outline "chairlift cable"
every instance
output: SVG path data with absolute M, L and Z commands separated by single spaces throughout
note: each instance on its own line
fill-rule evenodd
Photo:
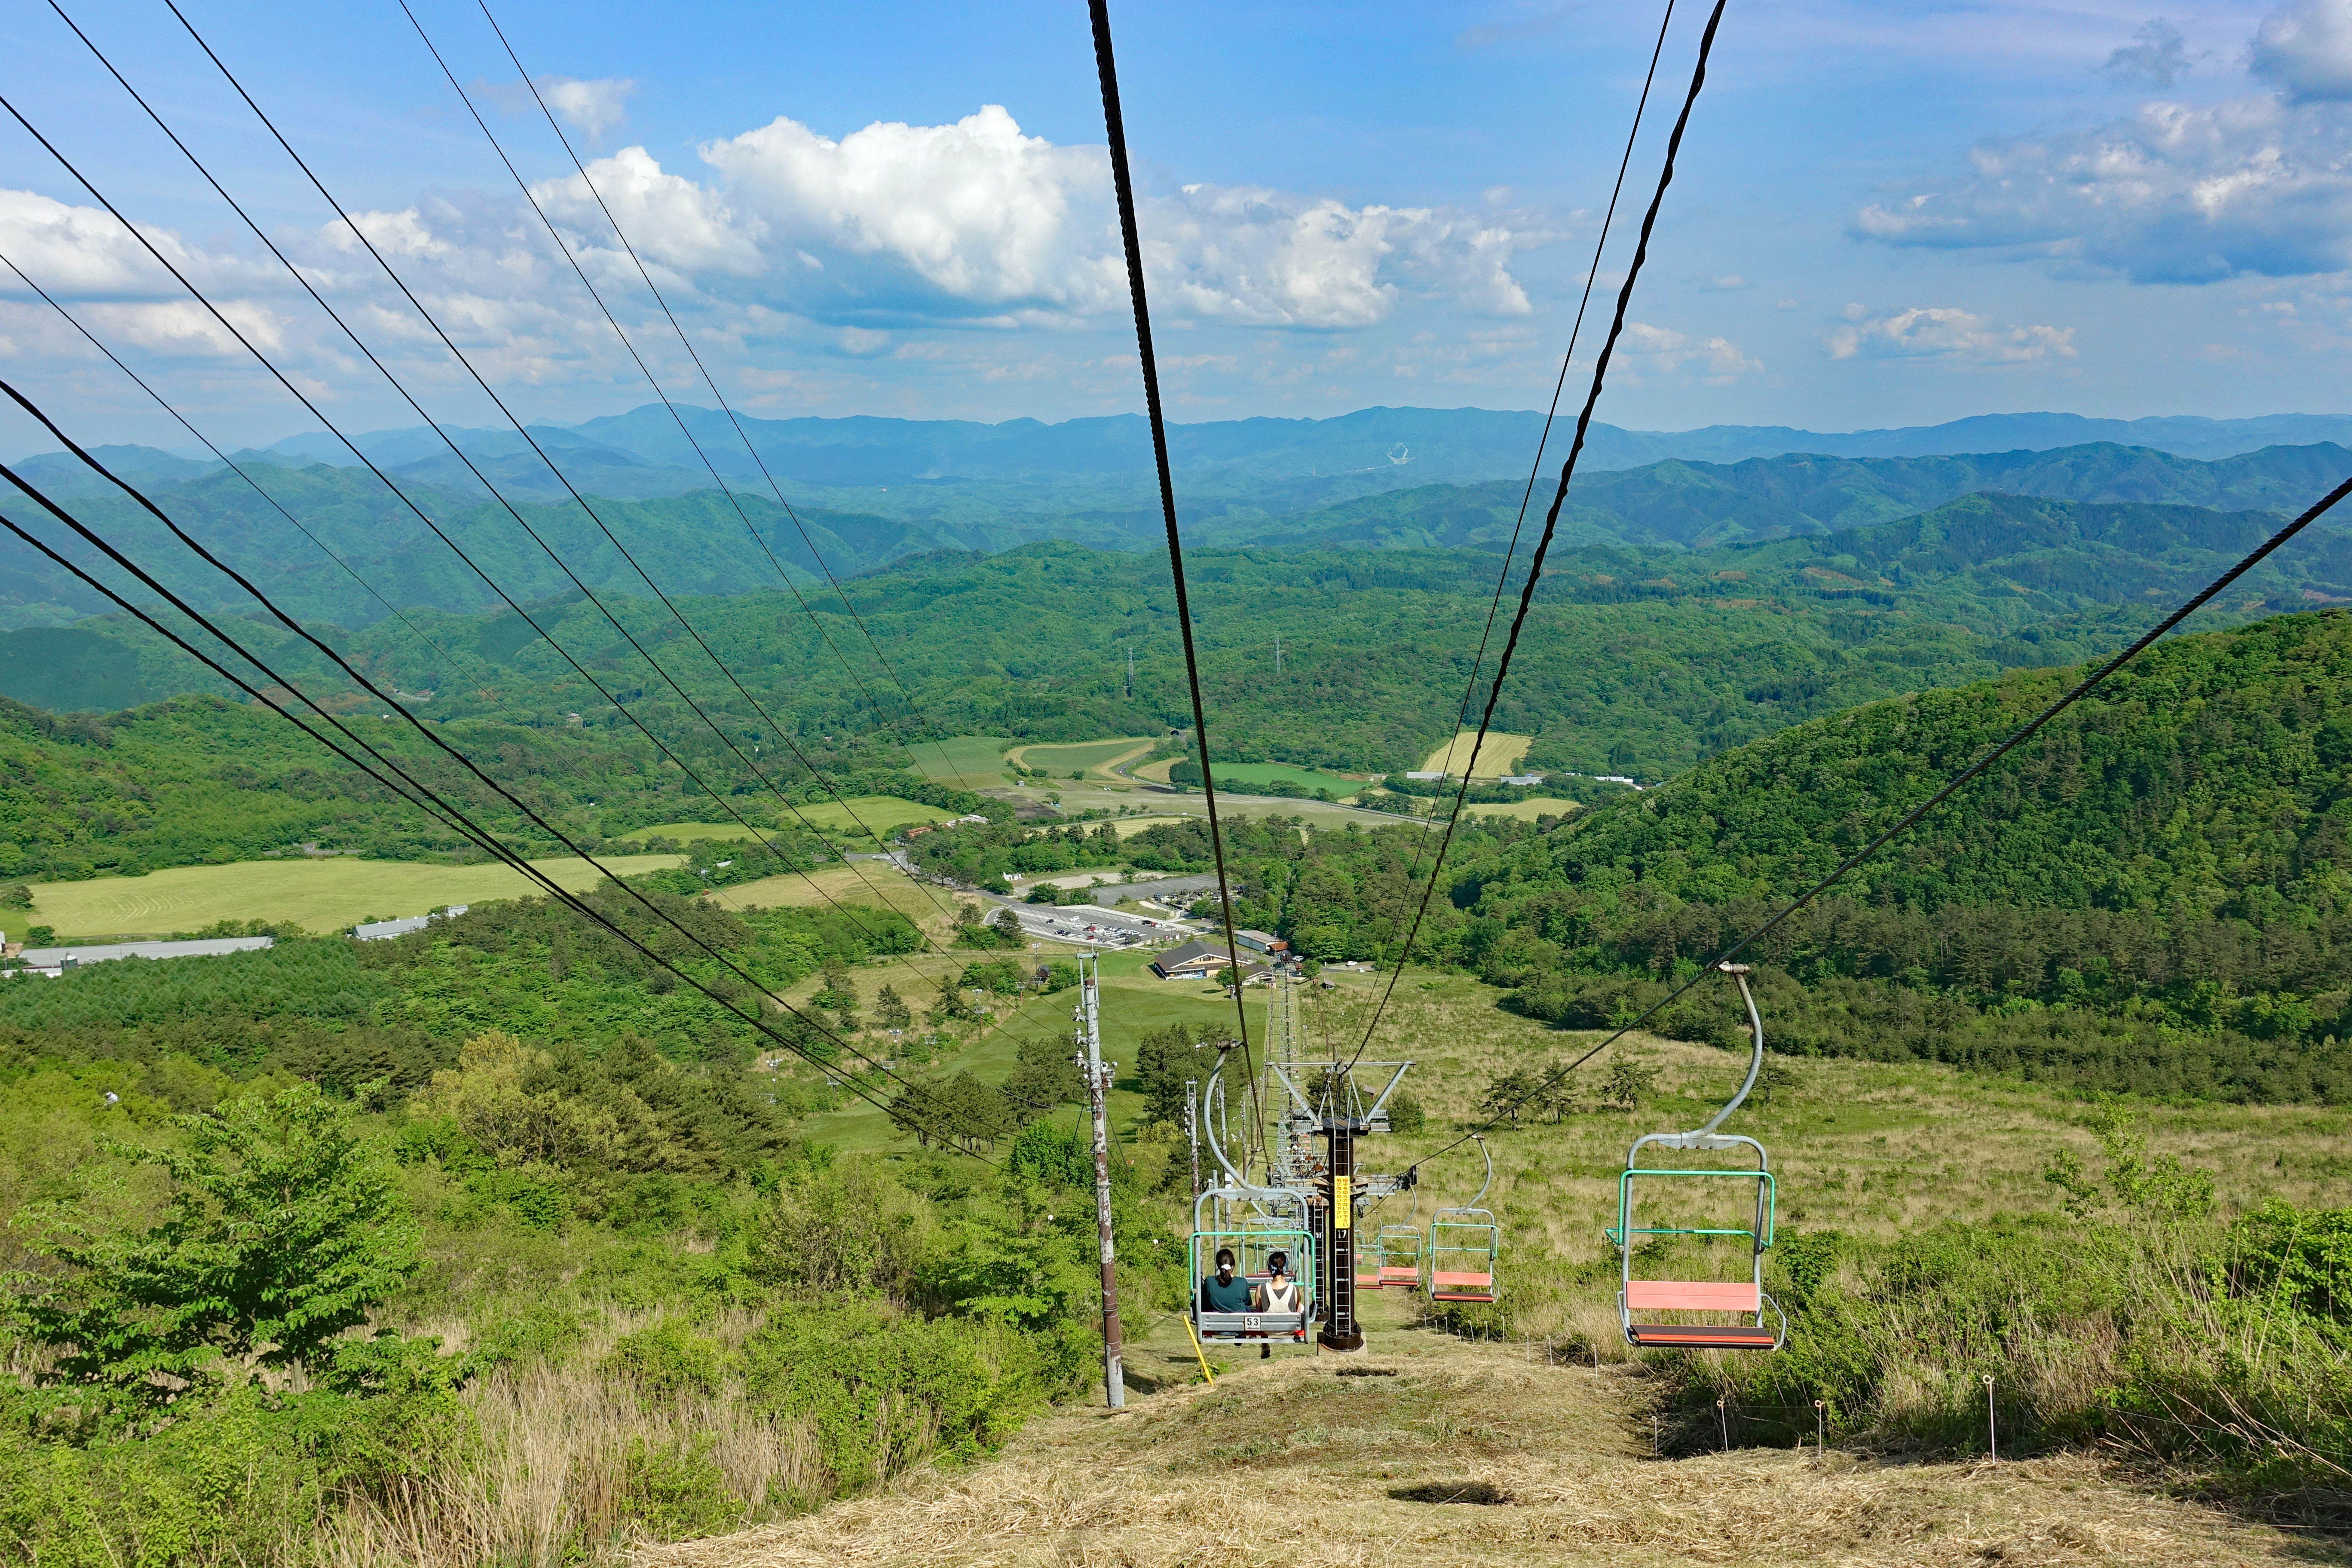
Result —
M 1650 239 L 1675 173 L 1676 159 L 1695 105 L 1706 80 L 1707 64 L 1727 0 L 1717 0 L 1701 37 L 1688 90 L 1668 140 L 1658 181 L 1639 229 L 1635 251 L 1618 295 L 1609 331 L 1595 363 L 1591 383 L 1578 420 L 1571 448 L 1564 462 L 1496 671 L 1457 795 L 1398 962 L 1391 965 L 1389 981 L 1355 1054 L 1360 1060 L 1402 973 L 1402 954 L 1409 954 L 1426 913 L 1465 800 L 1476 757 L 1488 732 L 1557 529 L 1559 518 L 1624 325 L 1631 299 L 1647 258 Z
M 680 970 L 634 936 L 530 864 L 432 790 L 349 730 L 341 721 L 268 667 L 265 662 L 92 531 L 5 464 L 0 464 L 0 475 L 91 543 L 277 685 L 297 698 L 376 762 L 397 776 L 421 799 L 433 804 L 422 808 L 443 816 L 468 838 L 580 913 L 593 919 L 659 966 L 699 991 L 737 1017 L 753 1025 L 793 1053 L 828 1072 L 840 1069 L 769 1026 L 754 1003 L 753 1016 L 747 1019 L 712 988 Z M 2 513 L 0 525 L 242 689 L 258 704 L 276 712 L 405 800 L 417 801 L 377 771 L 310 728 L 309 724 L 161 623 L 144 610 Z M 517 800 L 518 808 L 583 859 L 627 891 L 652 912 L 732 969 L 736 966 L 607 870 Z M 84 462 L 142 501 L 145 500 L 78 447 L 75 451 Z M 821 1024 L 780 1001 L 777 1005 L 840 1045 L 847 1045 Z M 845 1077 L 840 1084 L 887 1114 L 892 1110 Z M 461 756 L 460 763 L 511 802 L 515 798 Z M 961 1149 L 957 1152 L 1002 1170 L 993 1161 Z M 896 1077 L 868 1058 L 865 1058 L 886 1076 Z M 847 1046 L 852 1054 L 865 1057 L 855 1046 Z M 272 614 L 289 619 L 271 604 Z
M 1712 959 L 1675 989 L 1573 1061 L 1546 1078 L 1477 1128 L 1424 1158 L 1432 1160 L 1450 1152 L 1466 1139 L 1491 1129 L 1509 1111 L 1522 1107 L 1663 1010 L 1721 966 L 1730 963 L 1994 764 L 2314 522 L 2352 494 L 2352 478 L 2348 478 L 2150 629 L 2011 733 L 1932 795 L 1796 897 L 1774 915 Z
M 671 746 L 655 734 L 638 715 L 628 709 L 338 427 L 306 393 L 297 386 L 253 344 L 249 338 L 231 322 L 207 297 L 168 258 L 69 160 L 4 96 L 0 96 L 0 106 L 49 152 L 75 180 L 114 216 L 142 247 L 228 331 L 396 497 L 426 526 L 456 556 L 476 574 L 504 603 L 547 642 L 590 687 L 614 710 L 620 713 L 660 752 L 758 841 L 761 831 L 753 825 L 734 805 L 730 798 L 715 788 Z M 577 576 L 560 556 L 480 471 L 472 460 L 431 418 L 398 379 L 349 327 L 342 318 L 319 293 L 314 286 L 283 254 L 244 208 L 220 184 L 203 163 L 112 65 L 93 41 L 51 0 L 53 9 L 58 9 L 60 16 L 116 79 L 385 379 L 421 418 L 425 419 L 492 497 L 580 590 L 583 596 L 604 615 L 604 616 L 678 694 L 704 722 L 741 760 L 747 764 L 819 843 L 837 855 L 846 858 L 815 824 L 748 759 L 743 757 L 739 745 L 685 692 L 626 627 L 613 614 Z M 793 872 L 808 881 L 822 899 L 863 934 L 872 939 L 877 934 L 857 918 L 856 914 L 834 898 L 805 868 L 793 868 Z M 779 737 L 813 776 L 840 801 L 839 790 L 804 757 L 788 732 L 770 722 Z M 393 706 L 400 706 L 398 700 L 388 697 L 372 681 L 361 679 L 361 684 Z M 907 966 L 910 973 L 920 974 L 910 963 Z M 732 679 L 722 663 L 718 667 Z M 851 816 L 853 821 L 857 820 L 853 810 Z M 930 977 L 923 977 L 927 984 Z
M 419 628 L 365 578 L 229 457 L 81 321 L 5 255 L 0 253 L 0 264 L 4 264 L 175 421 L 290 523 L 433 652 L 454 666 L 456 658 Z
M 616 216 L 613 214 L 593 180 L 589 174 L 572 144 L 541 95 L 535 80 L 521 65 L 513 47 L 487 5 L 487 0 L 481 0 L 481 10 L 518 72 L 581 175 L 583 183 L 612 226 L 614 232 L 700 374 L 713 394 L 744 447 L 775 497 L 779 505 L 793 525 L 828 584 L 866 643 L 877 662 L 890 679 L 921 727 L 930 731 L 943 768 L 947 765 L 948 760 L 939 726 L 932 723 L 889 661 L 852 601 L 816 546 L 796 510 L 782 493 L 780 483 L 770 470 L 741 421 L 677 319 L 664 294 L 635 250 Z M 769 547 L 766 539 L 754 530 L 752 535 L 780 578 L 792 587 L 789 578 Z M 793 587 L 794 596 L 798 598 L 797 587 Z M 417 27 L 422 36 L 423 30 L 420 23 Z M 689 442 L 696 439 L 688 433 Z M 695 442 L 698 453 L 700 443 Z M 808 612 L 814 621 L 814 612 Z M 826 639 L 830 647 L 829 633 Z
M 1193 732 L 1212 840 L 1239 1041 L 1255 1119 L 1263 1140 L 1263 1116 L 1251 1050 L 1232 894 L 1214 789 L 1209 742 L 1150 318 L 1147 289 L 1118 84 L 1107 0 L 1089 0 L 1090 18 L 1150 433 L 1194 726 Z
M 688 634 L 704 655 L 815 779 L 835 798 L 858 831 L 877 843 L 880 841 L 857 816 L 837 787 L 824 773 L 816 769 L 793 739 L 790 731 L 776 722 L 709 645 L 700 633 L 686 619 L 670 597 L 652 578 L 460 349 L 433 314 L 384 258 L 351 214 L 331 193 L 173 0 L 164 1 L 188 34 L 342 222 L 349 226 L 355 239 L 363 247 L 457 363 L 490 400 L 571 497 L 653 593 L 671 616 Z M 742 752 L 737 741 L 687 692 L 618 616 L 590 589 L 551 547 L 523 520 L 520 511 L 505 500 L 446 432 L 427 416 L 395 379 L 393 383 L 451 449 L 546 552 L 584 597 L 601 612 L 655 672 L 658 674 L 746 768 L 756 778 L 830 848 L 830 843 L 751 757 Z M 64 14 L 58 0 L 48 0 L 52 7 L 206 179 L 252 228 L 259 229 L 89 37 Z M 720 801 L 743 826 L 756 833 L 751 825 L 734 810 L 730 803 Z M 842 911 L 856 925 L 855 917 Z M 383 372 L 391 379 L 389 370 Z
M 794 584 L 791 580 L 768 547 L 765 540 L 751 521 L 740 497 L 719 474 L 709 454 L 686 423 L 677 406 L 646 362 L 636 346 L 618 321 L 601 292 L 586 274 L 578 258 L 565 242 L 528 183 L 521 175 L 508 154 L 505 148 L 493 132 L 465 89 L 458 82 L 446 62 L 406 0 L 399 0 L 402 7 L 415 29 L 452 88 L 467 109 L 470 115 L 521 191 L 526 200 L 545 228 L 557 249 L 565 258 L 629 355 L 672 417 L 679 431 L 700 459 L 721 493 L 727 497 L 736 511 L 746 531 L 760 547 L 775 571 L 780 580 L 793 598 L 803 615 L 815 628 L 823 641 L 857 688 L 859 693 L 866 700 L 869 707 L 878 713 L 881 707 L 866 686 L 863 676 L 843 653 L 834 640 L 830 632 L 816 616 Z M 777 725 L 762 706 L 744 689 L 740 681 L 735 681 L 732 675 L 702 640 L 698 633 L 685 622 L 683 616 L 671 605 L 673 614 L 703 647 L 704 652 L 708 654 L 736 687 L 737 690 L 750 702 L 761 719 L 781 736 L 784 732 L 782 726 Z M 686 346 L 697 367 L 724 405 L 723 394 L 719 394 L 715 382 L 703 366 L 698 355 L 672 315 L 670 319 L 673 329 L 677 331 L 680 341 Z M 945 901 L 918 879 L 913 879 L 935 909 L 944 916 L 949 913 Z M 878 848 L 887 852 L 887 845 L 872 829 L 864 829 L 864 825 L 858 821 L 853 810 L 850 819 L 866 832 L 867 837 Z M 584 168 L 574 154 L 572 159 L 583 180 L 588 182 L 592 195 L 595 195 L 600 207 L 604 207 L 601 195 L 596 195 L 593 181 L 589 181 Z M 637 260 L 634 248 L 630 247 L 625 235 L 621 233 L 617 220 L 613 220 L 609 209 L 605 209 L 607 219 L 613 221 L 615 233 L 621 237 L 625 248 L 628 248 L 633 261 Z M 810 548 L 813 556 L 816 556 L 820 567 L 824 567 L 821 556 L 817 556 L 814 543 L 803 528 L 802 536 Z M 640 261 L 636 264 L 649 287 L 653 287 L 651 279 Z M 661 302 L 667 315 L 668 309 L 666 300 L 662 299 L 658 289 L 655 287 L 656 299 Z M 538 100 L 538 89 L 535 84 L 531 84 L 526 73 L 525 81 L 530 87 L 535 100 Z M 804 766 L 808 764 L 805 757 L 801 754 L 796 745 L 793 748 L 796 757 L 800 757 Z M 901 696 L 906 698 L 912 708 L 912 700 L 901 684 L 900 689 Z M 498 28 L 494 18 L 490 18 L 494 32 Z M 568 153 L 571 150 L 567 138 L 564 142 Z M 782 502 L 780 488 L 777 492 L 779 502 Z M 800 526 L 795 514 L 793 520 L 796 529 Z M 549 119 L 551 126 L 555 123 L 551 112 Z M 830 582 L 831 574 L 828 567 L 825 573 Z M 793 515 L 788 505 L 784 508 L 789 515 Z M 639 567 L 639 575 L 646 576 L 643 569 Z M 866 638 L 871 646 L 872 639 L 869 632 Z M 667 606 L 669 602 L 665 595 L 664 603 Z M 513 58 L 512 49 L 509 47 L 509 58 Z M 648 586 L 652 585 L 650 577 L 646 577 Z M 865 629 L 861 620 L 859 624 L 861 632 Z M 541 106 L 544 111 L 546 107 L 541 100 Z M 505 37 L 500 33 L 500 39 L 503 45 Z M 656 594 L 660 595 L 661 591 L 656 587 Z M 489 16 L 485 5 L 485 16 Z M 888 667 L 886 661 L 884 667 L 887 672 Z M 835 790 L 836 800 L 841 798 Z M 941 754 L 943 762 L 945 755 L 943 749 Z M 518 59 L 517 69 L 521 69 Z M 562 136 L 558 126 L 558 136 Z M 879 653 L 877 647 L 876 652 L 878 660 Z M 746 436 L 747 448 L 750 443 Z M 758 460 L 755 451 L 753 459 Z M 585 510 L 584 500 L 581 503 Z M 847 606 L 845 596 L 843 602 Z M 845 800 L 845 810 L 848 809 Z M 550 458 L 550 467 L 553 466 Z M 608 529 L 607 537 L 611 536 Z M 816 771 L 811 768 L 813 773 Z
M 1508 580 L 1546 447 L 1612 227 L 1672 18 L 1675 0 L 1667 0 L 1621 163 L 1600 230 L 1559 374 L 1539 436 L 1538 447 L 1482 631 L 1482 635 L 1458 709 L 1455 730 L 1449 739 L 1448 757 L 1467 715 L 1506 585 Z M 1413 863 L 1408 873 L 1408 885 L 1418 879 L 1418 862 L 1427 837 L 1424 833 L 1416 837 Z M 1442 873 L 1442 857 L 1438 867 L 1433 867 L 1433 878 Z M 1401 966 L 1409 957 L 1409 950 L 1398 959 Z M 1465 770 L 1464 792 L 1471 781 Z
M 356 681 L 365 680 L 342 655 L 284 610 L 246 575 L 222 561 L 144 494 L 106 468 L 96 457 L 64 433 L 44 411 L 11 384 L 0 379 L 0 390 L 68 447 L 73 455 L 163 524 L 190 552 L 253 596 L 285 627 L 312 646 Z M 11 477 L 11 481 L 63 521 L 79 536 L 164 597 L 172 605 L 315 710 L 318 704 L 230 638 L 213 622 L 158 582 L 88 526 L 68 515 L 23 480 Z M 415 716 L 401 710 L 410 726 L 490 787 L 558 842 L 604 876 L 613 874 L 511 792 L 504 788 Z M 667 921 L 757 989 L 764 990 L 753 977 L 665 914 Z M 632 896 L 657 915 L 659 910 L 632 888 Z M 875 1059 L 850 1045 L 847 1049 L 886 1072 Z M 836 1044 L 848 1044 L 826 1030 Z

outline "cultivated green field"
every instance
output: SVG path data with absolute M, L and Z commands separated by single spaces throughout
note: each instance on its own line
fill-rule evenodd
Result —
M 947 820 L 957 815 L 954 811 L 885 795 L 867 795 L 801 806 L 800 815 L 821 827 L 855 832 L 856 824 L 875 833 L 887 834 L 903 826 Z
M 764 840 L 771 836 L 767 831 L 751 829 L 740 823 L 677 822 L 631 829 L 617 837 L 620 842 L 641 841 L 661 837 L 683 844 L 698 840 L 743 841 L 757 836 Z
M 1580 808 L 1581 803 L 1562 797 L 1538 796 L 1514 803 L 1486 805 L 1470 804 L 1465 805 L 1465 816 L 1509 816 L 1531 822 L 1543 816 L 1562 816 Z
M 1083 770 L 1105 776 L 1111 763 L 1148 752 L 1155 742 L 1150 737 L 1133 737 L 1077 743 L 1036 744 L 1014 748 L 1007 759 L 1061 778 Z
M 1328 790 L 1336 799 L 1349 796 L 1367 787 L 1365 782 L 1308 767 L 1282 763 L 1213 763 L 1216 782 L 1244 792 L 1250 786 L 1286 781 L 1303 788 Z
M 1533 742 L 1533 736 L 1490 731 L 1476 751 L 1475 778 L 1486 779 L 1496 778 L 1516 773 Z M 1433 752 L 1422 763 L 1422 771 L 1440 772 L 1457 776 L 1470 760 L 1476 735 L 1475 730 L 1459 732 L 1452 742 Z
M 959 788 L 992 787 L 1006 782 L 1003 756 L 1013 742 L 1008 737 L 958 736 L 938 741 L 924 740 L 908 746 L 908 753 L 919 770 L 931 781 Z
M 34 909 L 17 918 L 27 925 L 50 925 L 61 939 L 81 941 L 121 934 L 159 934 L 201 929 L 225 920 L 292 921 L 311 931 L 328 931 L 369 919 L 415 916 L 453 902 L 471 904 L 524 897 L 539 890 L 518 872 L 501 865 L 460 866 L 338 858 L 248 862 L 163 869 L 141 877 L 33 884 Z M 587 890 L 599 881 L 599 873 L 579 859 L 565 858 L 531 862 L 572 891 Z M 681 858 L 672 855 L 600 856 L 601 863 L 622 876 L 678 865 Z

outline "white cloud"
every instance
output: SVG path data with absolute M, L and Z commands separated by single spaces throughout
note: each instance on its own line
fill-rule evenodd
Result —
M 625 101 L 637 85 L 633 79 L 579 79 L 562 76 L 546 76 L 537 80 L 541 94 L 553 112 L 592 138 L 600 138 L 606 131 L 619 126 L 625 119 Z
M 2185 38 L 2177 27 L 2160 16 L 2143 25 L 2135 34 L 2137 44 L 2115 48 L 2103 67 L 2103 73 L 2117 79 L 2166 88 L 2191 68 Z
M 1973 150 L 1974 178 L 1864 209 L 1855 220 L 1858 233 L 1893 244 L 1951 247 L 2005 247 L 2123 272 L 2141 280 L 2209 281 L 2243 273 L 2291 276 L 2352 267 L 2352 167 L 2345 154 L 2352 134 L 2352 110 L 2331 103 L 2296 104 L 2262 94 L 2200 108 L 2164 100 L 2147 104 L 2126 121 L 2039 142 L 1986 142 Z
M 551 217 L 577 225 L 586 247 L 613 252 L 611 259 L 619 263 L 618 242 L 595 198 L 598 194 L 631 239 L 640 258 L 674 268 L 675 281 L 708 271 L 740 277 L 758 274 L 768 265 L 761 248 L 767 231 L 760 219 L 740 219 L 722 198 L 681 176 L 667 174 L 642 147 L 632 147 L 586 164 L 594 192 L 576 174 L 532 186 L 532 195 Z
M 97 207 L 71 206 L 28 191 L 0 190 L 0 251 L 53 293 L 81 295 L 149 292 L 177 287 L 111 215 Z M 184 270 L 198 258 L 177 237 L 161 229 L 142 230 L 163 254 Z M 5 287 L 17 288 L 11 275 Z
M 2352 0 L 2294 0 L 2271 13 L 2261 24 L 2251 48 L 2251 66 L 2257 74 L 2274 81 L 2299 100 L 2352 100 Z
M 377 249 L 389 255 L 412 258 L 436 258 L 446 255 L 451 248 L 447 241 L 436 239 L 415 206 L 396 212 L 366 212 L 354 215 L 350 221 L 338 219 L 321 230 L 328 243 L 340 252 L 352 253 L 361 248 L 353 226 Z
M 2039 138 L 1990 139 L 1970 150 L 1970 174 L 1865 206 L 1853 220 L 1857 235 L 1900 246 L 2004 248 L 2055 263 L 2119 272 L 2143 281 L 2203 282 L 2245 274 L 2295 276 L 2352 268 L 2352 0 L 2294 0 L 2265 16 L 2250 46 L 2250 68 L 2281 89 L 2204 105 L 2157 99 L 2111 124 Z M 2141 44 L 2111 56 L 2110 72 L 2164 83 L 2188 66 L 2186 45 L 2168 23 L 2141 28 Z
M 836 142 L 787 118 L 701 150 L 702 158 L 728 178 L 730 196 L 770 226 L 779 243 L 898 261 L 933 289 L 957 300 L 986 303 L 1040 301 L 1084 310 L 1103 308 L 1120 296 L 1121 279 L 1115 255 L 1108 256 L 1074 209 L 1097 205 L 1108 183 L 1107 156 L 1097 148 L 1057 148 L 1042 138 L 1024 136 L 1010 113 L 992 104 L 950 126 L 876 122 Z
M 933 311 L 956 306 L 1013 308 L 1012 322 L 1124 311 L 1128 294 L 1104 150 L 1060 146 L 1024 133 L 1009 112 L 992 104 L 949 126 L 878 122 L 835 141 L 789 119 L 701 149 L 703 159 L 727 179 L 727 202 L 748 221 L 765 225 L 761 247 L 790 251 L 805 270 L 830 276 L 801 280 L 812 308 Z M 1525 315 L 1531 306 L 1509 268 L 1517 251 L 1554 237 L 1526 213 L 1476 216 L 1456 210 L 1348 204 L 1261 187 L 1197 184 L 1141 203 L 1147 270 L 1168 315 L 1244 324 L 1325 328 L 1361 327 L 1385 319 L 1409 292 L 1441 298 L 1482 314 Z
M 1741 374 L 1763 371 L 1762 363 L 1748 356 L 1730 341 L 1721 336 L 1698 339 L 1678 331 L 1632 321 L 1626 326 L 1622 346 L 1626 353 L 1645 358 L 1653 367 L 1663 373 L 1671 373 L 1694 361 L 1704 365 L 1703 383 L 1711 385 L 1728 384 Z
M 1931 359 L 1974 365 L 2010 365 L 2035 363 L 2052 358 L 2074 359 L 2074 329 L 2042 325 L 1999 327 L 1965 310 L 1947 307 L 1918 307 L 1874 317 L 1858 303 L 1845 308 L 1846 323 L 1824 339 L 1832 359 Z

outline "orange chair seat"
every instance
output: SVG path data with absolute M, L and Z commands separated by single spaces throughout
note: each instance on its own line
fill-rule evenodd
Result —
M 1494 1300 L 1493 1277 L 1490 1273 L 1434 1271 L 1431 1278 L 1433 1300 L 1475 1303 L 1486 1303 Z
M 1410 1267 L 1386 1266 L 1380 1270 L 1380 1284 L 1385 1287 L 1408 1288 L 1418 1288 L 1420 1277 L 1418 1268 Z

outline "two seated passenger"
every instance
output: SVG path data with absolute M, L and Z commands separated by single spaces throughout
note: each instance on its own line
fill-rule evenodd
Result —
M 1268 1277 L 1263 1284 L 1255 1285 L 1235 1273 L 1235 1256 L 1230 1248 L 1220 1248 L 1214 1256 L 1215 1272 L 1201 1281 L 1200 1306 L 1204 1312 L 1253 1312 L 1294 1316 L 1302 1310 L 1303 1297 L 1299 1284 L 1288 1275 L 1286 1252 L 1274 1251 L 1268 1258 Z M 1270 1357 L 1270 1346 L 1261 1346 L 1261 1359 Z M 1253 1337 L 1264 1337 L 1264 1331 L 1251 1331 Z

